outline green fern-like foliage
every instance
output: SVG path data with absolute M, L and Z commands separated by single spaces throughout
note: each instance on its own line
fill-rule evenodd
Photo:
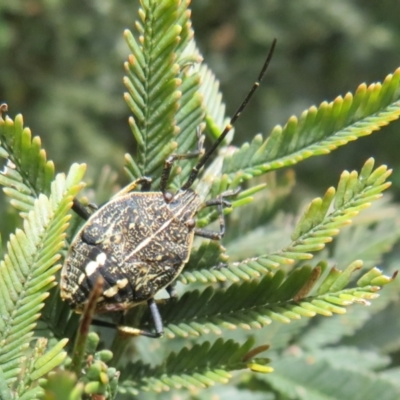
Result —
M 292 165 L 311 156 L 326 154 L 340 146 L 376 131 L 399 117 L 400 77 L 400 68 L 392 74 L 387 76 L 383 82 L 369 85 L 361 84 L 353 96 L 350 92 L 343 97 L 339 96 L 332 103 L 322 102 L 318 108 L 314 106 L 302 113 L 299 119 L 292 116 L 283 128 L 279 126 L 275 127 L 266 140 L 257 135 L 250 144 L 245 144 L 230 157 L 225 157 L 223 172 L 229 174 L 232 180 L 239 179 L 248 179 L 254 176 L 285 166 Z
M 20 114 L 14 121 L 9 118 L 5 118 L 1 123 L 1 152 L 0 156 L 7 160 L 6 166 L 0 174 L 0 182 L 3 187 L 3 191 L 11 198 L 11 204 L 16 208 L 25 212 L 32 210 L 35 198 L 41 193 L 49 195 L 51 188 L 51 183 L 54 178 L 54 164 L 46 159 L 46 153 L 41 147 L 41 140 L 37 136 L 32 139 L 30 129 L 23 126 L 23 119 Z
M 83 187 L 81 181 L 85 169 L 84 165 L 73 165 L 68 175 L 58 174 L 50 186 L 49 196 L 40 193 L 33 202 L 31 209 L 25 216 L 22 229 L 18 228 L 10 237 L 7 246 L 7 251 L 0 265 L 1 275 L 1 311 L 3 316 L 1 326 L 1 348 L 0 361 L 3 375 L 8 384 L 16 384 L 16 394 L 33 395 L 37 380 L 63 361 L 67 353 L 61 352 L 67 341 L 61 341 L 47 353 L 43 355 L 46 346 L 44 342 L 38 342 L 37 349 L 33 354 L 35 362 L 25 366 L 26 358 L 22 356 L 28 348 L 38 319 L 45 300 L 49 295 L 49 290 L 56 285 L 55 275 L 61 266 L 59 262 L 61 257 L 60 252 L 64 245 L 65 233 L 70 217 L 69 212 L 73 199 Z M 23 146 L 18 146 L 18 153 L 13 156 L 14 160 L 19 162 L 19 169 L 14 163 L 12 169 L 8 163 L 5 175 L 12 176 L 24 186 L 32 185 L 31 195 L 24 193 L 26 200 L 33 197 L 34 191 L 44 187 L 43 180 L 38 177 L 43 175 L 39 173 L 34 178 L 23 172 L 25 160 L 31 157 L 33 165 L 39 165 L 45 160 L 42 152 L 38 151 L 34 144 L 39 142 L 23 132 L 30 132 L 21 128 L 21 118 L 17 117 L 14 123 L 8 119 L 0 121 L 2 130 L 1 136 L 3 142 L 10 138 L 10 131 L 15 133 L 14 142 L 23 135 L 27 138 Z M 12 186 L 11 179 L 5 181 Z M 24 371 L 24 379 L 19 378 Z M 8 143 L 4 148 L 9 147 Z
M 400 116 L 400 68 L 377 84 L 361 84 L 355 92 L 306 110 L 299 118 L 292 116 L 284 127 L 275 127 L 269 135 L 258 135 L 238 148 L 232 146 L 230 133 L 192 187 L 205 201 L 241 185 L 241 192 L 232 199 L 232 208 L 226 208 L 227 232 L 223 242 L 196 239 L 187 265 L 177 280 L 178 299 L 166 299 L 162 292 L 155 297 L 164 323 L 164 337 L 157 340 L 140 337 L 126 337 L 107 327 L 89 326 L 94 314 L 89 302 L 81 321 L 60 299 L 57 281 L 65 252 L 82 221 L 70 209 L 83 186 L 84 165 L 73 164 L 67 174 L 56 173 L 38 137 L 33 137 L 20 116 L 10 118 L 4 105 L 0 107 L 0 155 L 5 161 L 0 180 L 16 218 L 15 230 L 8 239 L 0 266 L 0 397 L 7 400 L 39 398 L 69 400 L 85 398 L 128 399 L 145 392 L 146 399 L 169 390 L 187 399 L 194 390 L 199 398 L 221 393 L 211 388 L 228 384 L 235 397 L 313 399 L 400 399 L 399 368 L 393 355 L 399 352 L 398 329 L 380 329 L 390 321 L 395 321 L 400 289 L 395 276 L 399 266 L 394 250 L 400 235 L 400 208 L 388 198 L 381 200 L 392 171 L 385 165 L 377 166 L 371 157 L 356 171 L 343 171 L 336 185 L 304 206 L 292 208 L 292 215 L 281 212 L 296 182 L 291 170 L 279 175 L 276 170 L 291 166 L 307 158 L 322 155 L 380 129 Z M 125 64 L 125 100 L 131 112 L 129 123 L 135 149 L 125 156 L 125 169 L 132 180 L 145 175 L 153 179 L 153 190 L 158 190 L 166 157 L 201 150 L 202 134 L 211 142 L 219 136 L 228 120 L 217 80 L 204 62 L 194 41 L 188 0 L 142 0 L 135 32 L 125 31 L 124 36 L 131 52 Z M 146 305 L 138 305 L 125 314 L 125 324 L 152 331 L 154 325 Z M 168 185 L 170 191 L 178 190 L 188 177 L 196 158 L 174 164 Z M 198 213 L 196 226 L 217 229 L 218 212 L 209 206 Z M 91 301 L 101 294 L 101 283 L 97 284 L 91 295 Z M 111 187 L 104 185 L 97 191 L 112 196 Z M 118 318 L 110 314 L 108 322 Z
M 216 383 L 227 383 L 231 377 L 230 371 L 251 367 L 248 360 L 250 348 L 254 345 L 254 341 L 250 339 L 242 345 L 240 345 L 232 340 L 225 341 L 221 339 L 217 339 L 211 347 L 210 342 L 206 342 L 196 345 L 190 349 L 184 348 L 177 354 L 171 353 L 162 365 L 153 368 L 148 365 L 140 363 L 130 364 L 126 369 L 126 376 L 122 376 L 123 384 L 121 390 L 124 393 L 138 394 L 138 389 L 146 391 L 152 390 L 156 392 L 167 390 L 171 387 L 178 389 L 183 387 L 188 389 L 205 388 L 213 385 Z M 266 349 L 264 346 L 250 354 L 251 357 Z M 263 359 L 263 363 L 267 363 L 268 359 Z M 269 368 L 264 366 L 264 370 L 272 370 Z
M 125 64 L 126 75 L 124 82 L 128 90 L 124 97 L 133 115 L 129 120 L 132 132 L 136 140 L 137 150 L 135 157 L 126 154 L 127 168 L 133 178 L 144 176 L 153 177 L 155 186 L 158 182 L 166 157 L 175 152 L 186 153 L 195 149 L 196 137 L 193 133 L 202 121 L 203 115 L 201 97 L 199 91 L 200 75 L 191 71 L 190 65 L 200 60 L 199 56 L 188 52 L 187 48 L 194 36 L 191 28 L 190 15 L 186 2 L 170 2 L 143 2 L 143 9 L 139 12 L 140 20 L 135 24 L 140 35 L 137 41 L 130 31 L 125 31 L 125 37 L 132 53 Z M 189 171 L 189 163 L 184 170 Z

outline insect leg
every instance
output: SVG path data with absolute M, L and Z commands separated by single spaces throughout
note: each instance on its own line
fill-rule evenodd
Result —
M 72 208 L 75 212 L 77 214 L 83 219 L 86 220 L 88 220 L 91 214 L 90 213 L 87 209 L 80 201 L 75 198 L 74 197 Z
M 142 177 L 137 179 L 129 184 L 116 194 L 113 198 L 126 194 L 134 190 L 139 184 L 142 185 L 142 191 L 149 191 L 151 188 L 151 184 L 152 180 L 148 177 Z M 84 220 L 88 220 L 91 215 L 87 208 L 80 201 L 75 198 L 73 201 L 72 209 Z M 89 204 L 90 208 L 95 209 L 98 207 Z
M 152 179 L 148 177 L 144 176 L 137 179 L 129 184 L 121 190 L 115 195 L 111 198 L 113 199 L 121 196 L 127 194 L 135 189 L 138 185 L 142 185 L 142 191 L 149 191 L 151 188 Z
M 162 336 L 164 332 L 163 331 L 163 322 L 156 303 L 154 299 L 149 299 L 147 302 L 154 322 L 155 332 L 152 332 L 131 327 L 122 325 L 118 326 L 118 331 L 125 335 L 130 336 L 145 336 L 151 338 L 158 338 Z
M 198 139 L 197 148 L 195 151 L 183 154 L 173 154 L 166 159 L 164 163 L 164 167 L 161 175 L 160 186 L 160 190 L 163 194 L 166 192 L 168 181 L 173 164 L 175 161 L 180 160 L 195 158 L 203 154 L 203 147 L 204 137 L 201 133 L 201 129 L 197 129 L 197 135 Z M 168 199 L 165 200 L 168 201 Z
M 161 337 L 163 334 L 163 324 L 161 316 L 156 303 L 154 299 L 153 298 L 147 301 L 151 312 L 156 332 L 151 334 L 154 335 L 149 337 Z
M 93 325 L 103 327 L 110 328 L 114 329 L 117 328 L 117 324 L 110 322 L 101 320 L 93 319 L 91 323 L 91 325 Z
M 225 218 L 223 212 L 224 208 L 228 208 L 231 207 L 231 203 L 223 198 L 234 196 L 238 194 L 241 188 L 236 188 L 238 189 L 226 191 L 220 194 L 217 198 L 211 199 L 207 201 L 202 205 L 201 209 L 207 207 L 216 205 L 218 206 L 219 220 L 220 230 L 217 232 L 205 229 L 195 228 L 194 233 L 197 236 L 199 236 L 214 240 L 221 240 L 225 233 Z
M 95 204 L 91 203 L 86 206 L 83 205 L 80 201 L 75 198 L 74 200 L 73 198 L 73 203 L 72 208 L 75 212 L 77 214 L 84 220 L 88 220 L 92 213 L 98 209 L 98 208 Z M 88 210 L 91 209 L 91 212 Z
M 174 281 L 165 288 L 170 297 L 171 298 L 175 298 L 177 297 L 176 286 L 176 282 Z
M 219 220 L 220 229 L 219 232 L 209 230 L 205 229 L 195 228 L 193 233 L 197 236 L 199 236 L 213 240 L 221 240 L 223 237 L 225 233 L 225 218 L 224 220 L 222 201 L 221 202 L 218 206 Z
M 113 198 L 126 194 L 133 190 L 140 184 L 142 185 L 142 191 L 149 191 L 151 188 L 151 184 L 152 180 L 148 177 L 141 177 L 132 182 L 115 195 Z M 75 212 L 77 214 L 84 220 L 88 220 L 91 215 L 92 214 L 88 211 L 88 207 L 94 210 L 98 209 L 96 205 L 90 204 L 88 206 L 84 206 L 80 201 L 74 198 L 72 208 Z

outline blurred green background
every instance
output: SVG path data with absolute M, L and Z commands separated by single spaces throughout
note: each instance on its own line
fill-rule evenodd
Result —
M 381 81 L 400 65 L 400 0 L 337 0 L 333 1 L 311 0 L 192 0 L 193 21 L 197 42 L 206 62 L 220 79 L 228 114 L 232 115 L 256 78 L 274 37 L 278 38 L 278 46 L 264 83 L 236 125 L 235 143 L 239 145 L 260 132 L 267 136 L 275 124 L 284 124 L 291 115 L 298 115 L 309 107 L 356 89 L 359 83 Z M 86 162 L 88 166 L 87 180 L 99 181 L 107 164 L 118 173 L 122 184 L 128 182 L 123 170 L 124 152 L 133 152 L 135 145 L 128 123 L 129 111 L 123 99 L 123 64 L 129 52 L 122 35 L 124 28 L 134 29 L 138 5 L 137 0 L 0 0 L 0 102 L 7 102 L 11 116 L 21 113 L 34 135 L 40 135 L 49 159 L 54 160 L 57 171 L 66 171 L 72 162 Z M 294 167 L 299 184 L 295 191 L 307 188 L 307 197 L 321 196 L 329 186 L 336 185 L 343 170 L 360 169 L 367 158 L 375 156 L 377 166 L 384 163 L 394 168 L 392 193 L 400 200 L 400 121 L 380 131 L 340 148 L 327 156 L 311 158 Z M 6 211 L 10 217 L 1 227 L 4 237 L 15 228 L 14 221 L 17 217 L 1 196 L 0 205 L 0 219 Z M 387 324 L 388 318 L 379 326 Z M 396 364 L 400 357 L 397 351 Z
M 284 124 L 291 114 L 297 115 L 310 106 L 354 90 L 359 83 L 381 80 L 400 65 L 400 1 L 386 0 L 333 1 L 307 0 L 298 1 L 272 0 L 193 0 L 191 5 L 197 41 L 206 61 L 220 80 L 229 115 L 234 111 L 256 77 L 273 37 L 278 38 L 278 47 L 263 86 L 237 124 L 235 142 L 239 145 L 259 132 L 267 135 L 275 124 Z M 54 160 L 58 171 L 66 170 L 72 161 L 87 162 L 89 166 L 88 177 L 98 179 L 104 165 L 111 165 L 125 181 L 123 171 L 123 154 L 135 146 L 127 121 L 129 111 L 123 100 L 123 63 L 129 51 L 122 37 L 123 28 L 134 29 L 134 22 L 137 18 L 137 0 L 0 0 L 0 101 L 8 102 L 10 115 L 22 113 L 33 134 L 41 136 L 49 158 Z M 377 164 L 385 163 L 395 168 L 399 163 L 400 125 L 397 121 L 386 129 L 339 149 L 328 156 L 313 158 L 295 167 L 299 180 L 321 192 L 336 182 L 342 169 L 359 169 L 368 156 L 375 156 Z M 396 192 L 400 194 L 400 167 L 393 177 Z

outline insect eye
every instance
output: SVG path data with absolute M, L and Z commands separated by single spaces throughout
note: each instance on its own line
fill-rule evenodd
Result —
M 185 223 L 189 230 L 191 230 L 195 227 L 195 223 L 196 225 L 195 219 L 191 218 L 187 220 L 186 223 Z

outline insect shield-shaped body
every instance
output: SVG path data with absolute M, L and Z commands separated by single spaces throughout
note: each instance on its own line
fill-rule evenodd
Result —
M 124 310 L 144 301 L 151 299 L 157 292 L 171 283 L 178 276 L 189 257 L 194 235 L 194 217 L 201 203 L 199 196 L 191 189 L 175 193 L 170 202 L 166 202 L 162 192 L 137 192 L 117 194 L 111 201 L 94 213 L 80 230 L 71 245 L 63 267 L 61 281 L 61 297 L 68 301 L 75 311 L 81 312 L 98 277 L 104 278 L 103 293 L 96 306 L 96 312 L 102 312 Z
M 167 158 L 161 175 L 159 192 L 150 192 L 151 179 L 144 177 L 139 179 L 123 189 L 109 202 L 91 216 L 76 199 L 72 208 L 87 221 L 81 229 L 72 243 L 64 264 L 61 276 L 61 296 L 78 312 L 82 312 L 91 291 L 99 276 L 103 277 L 104 284 L 103 291 L 96 306 L 96 312 L 103 312 L 124 310 L 144 301 L 148 302 L 155 327 L 155 332 L 147 331 L 119 325 L 118 329 L 126 334 L 159 337 L 163 332 L 163 323 L 153 296 L 161 289 L 165 287 L 172 293 L 170 284 L 175 280 L 188 260 L 194 235 L 205 237 L 214 240 L 221 240 L 225 231 L 225 226 L 223 209 L 232 205 L 224 198 L 237 194 L 239 190 L 229 190 L 203 203 L 198 194 L 191 189 L 201 170 L 226 137 L 257 88 L 266 71 L 274 50 L 276 41 L 274 40 L 267 58 L 256 81 L 246 97 L 220 135 L 203 155 L 202 141 L 200 137 L 197 151 L 185 154 L 173 154 Z M 197 163 L 192 169 L 187 180 L 175 194 L 171 194 L 166 190 L 172 166 L 174 161 L 200 157 Z M 218 206 L 220 230 L 216 232 L 196 228 L 194 217 L 199 210 L 211 206 Z M 142 185 L 143 192 L 131 192 L 138 184 Z

